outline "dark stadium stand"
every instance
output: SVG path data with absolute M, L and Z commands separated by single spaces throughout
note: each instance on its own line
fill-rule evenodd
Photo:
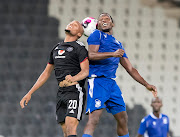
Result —
M 57 84 L 53 75 L 45 86 L 41 88 L 41 90 L 33 95 L 32 99 L 27 108 L 23 110 L 20 108 L 19 103 L 20 100 L 26 93 L 31 87 L 38 77 L 46 65 L 49 53 L 53 46 L 61 40 L 58 37 L 58 31 L 59 21 L 51 17 L 48 17 L 47 12 L 48 0 L 42 0 L 37 2 L 36 0 L 31 1 L 15 0 L 17 1 L 11 0 L 4 1 L 0 0 L 0 64 L 1 64 L 0 71 L 0 117 L 0 135 L 7 137 L 55 137 L 60 135 L 60 127 L 56 124 L 55 115 L 55 100 L 57 88 Z

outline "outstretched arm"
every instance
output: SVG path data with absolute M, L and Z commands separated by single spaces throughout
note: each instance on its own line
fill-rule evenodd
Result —
M 78 74 L 74 76 L 68 75 L 65 77 L 65 80 L 72 83 L 72 82 L 76 82 L 84 79 L 89 75 L 89 61 L 90 60 L 86 59 L 84 61 L 80 63 L 81 70 Z
M 151 91 L 154 97 L 157 97 L 157 91 L 156 87 L 147 83 L 141 76 L 138 72 L 132 65 L 128 59 L 124 57 L 122 57 L 120 61 L 121 65 L 124 67 L 131 77 L 141 84 L 145 86 L 149 91 Z
M 122 57 L 124 53 L 124 50 L 123 49 L 119 49 L 114 52 L 98 52 L 99 48 L 100 45 L 89 45 L 88 50 L 89 61 L 90 60 L 100 60 L 112 57 Z
M 54 65 L 50 64 L 47 64 L 46 68 L 45 69 L 39 77 L 35 84 L 33 86 L 25 96 L 21 99 L 20 104 L 21 108 L 24 108 L 24 101 L 26 106 L 31 98 L 32 93 L 33 93 L 38 89 L 47 81 L 50 76 L 53 69 L 54 69 Z

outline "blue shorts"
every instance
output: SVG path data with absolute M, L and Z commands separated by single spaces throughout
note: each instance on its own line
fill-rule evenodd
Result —
M 99 78 L 94 78 L 88 79 L 88 92 L 87 103 L 86 114 L 87 114 L 99 109 L 106 108 L 107 112 L 111 113 L 114 115 L 120 112 L 125 111 L 126 111 L 126 108 L 125 103 L 123 98 L 122 93 L 120 89 L 115 80 L 109 78 L 101 77 Z

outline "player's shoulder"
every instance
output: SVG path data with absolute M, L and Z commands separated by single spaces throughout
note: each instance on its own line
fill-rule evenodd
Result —
M 62 44 L 62 42 L 58 42 L 60 43 L 57 43 L 53 46 L 52 51 L 58 49 L 60 47 L 58 46 Z
M 147 121 L 150 117 L 150 115 L 148 115 L 144 117 L 141 121 L 141 123 L 143 123 Z
M 76 43 L 78 46 L 85 47 L 84 43 L 78 40 L 77 39 Z
M 162 117 L 166 118 L 170 119 L 169 118 L 166 114 L 162 114 Z
M 78 41 L 75 41 L 74 48 L 77 50 L 87 50 L 85 47 L 84 43 L 80 41 L 76 40 Z
M 96 36 L 101 36 L 102 34 L 101 33 L 103 32 L 99 31 L 101 30 L 95 29 L 90 35 L 89 37 Z

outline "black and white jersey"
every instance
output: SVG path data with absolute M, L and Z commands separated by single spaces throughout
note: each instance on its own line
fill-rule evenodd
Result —
M 77 74 L 81 71 L 80 64 L 81 63 L 88 58 L 88 53 L 83 43 L 79 41 L 75 41 L 71 42 L 61 42 L 56 45 L 51 52 L 49 59 L 49 64 L 53 64 L 54 65 L 55 75 L 58 82 L 58 83 L 63 80 L 64 80 L 66 75 L 70 75 L 73 76 Z M 84 85 L 84 81 L 86 80 L 82 80 L 77 82 L 82 86 Z

